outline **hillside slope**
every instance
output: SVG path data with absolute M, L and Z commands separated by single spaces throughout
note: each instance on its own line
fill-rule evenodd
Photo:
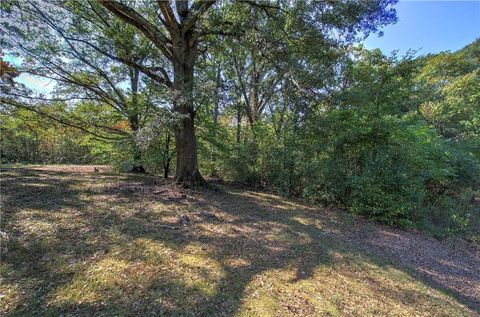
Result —
M 187 191 L 153 178 L 111 173 L 100 167 L 100 173 L 93 173 L 93 167 L 57 166 L 30 167 L 2 169 L 2 228 L 3 234 L 0 294 L 2 316 L 150 316 L 169 315 L 192 316 L 476 316 L 480 308 L 480 248 L 462 241 L 440 241 L 417 232 L 399 230 L 377 225 L 335 210 L 315 208 L 270 194 L 226 187 L 220 191 Z M 187 227 L 177 222 L 183 213 L 191 219 Z

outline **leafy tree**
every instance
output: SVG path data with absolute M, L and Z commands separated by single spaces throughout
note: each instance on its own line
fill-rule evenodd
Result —
M 480 39 L 476 41 L 455 53 L 444 52 L 426 59 L 422 70 L 418 77 L 419 81 L 427 87 L 429 96 L 421 106 L 421 111 L 425 118 L 434 125 L 441 134 L 455 142 L 461 139 L 465 141 L 477 157 L 480 156 L 479 131 L 480 96 L 478 92 L 480 87 L 480 73 L 478 69 L 480 46 Z

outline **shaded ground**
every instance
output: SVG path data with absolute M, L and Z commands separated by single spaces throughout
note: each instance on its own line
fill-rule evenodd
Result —
M 314 208 L 273 195 L 245 190 L 226 188 L 222 191 L 186 191 L 150 177 L 111 173 L 101 167 L 99 174 L 94 172 L 92 167 L 57 166 L 2 169 L 2 229 L 8 236 L 3 238 L 0 295 L 0 313 L 4 316 L 151 316 L 167 315 L 190 316 L 477 316 L 480 308 L 480 248 L 462 241 L 439 241 L 417 232 L 397 230 L 369 223 L 339 211 Z M 181 214 L 188 214 L 192 225 L 181 229 L 167 228 L 180 226 L 177 221 Z M 203 212 L 211 213 L 217 217 L 207 217 Z

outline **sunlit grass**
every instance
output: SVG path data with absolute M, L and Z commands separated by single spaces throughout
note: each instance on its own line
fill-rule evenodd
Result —
M 152 316 L 169 315 L 192 316 L 473 316 L 474 312 L 441 290 L 429 286 L 412 274 L 409 269 L 360 251 L 331 236 L 337 227 L 324 225 L 333 221 L 322 215 L 318 210 L 269 194 L 227 189 L 221 193 L 205 191 L 187 192 L 167 184 L 153 185 L 150 177 L 130 179 L 124 175 L 76 173 L 55 174 L 62 169 L 38 171 L 15 169 L 4 173 L 4 205 L 2 209 L 6 230 L 11 238 L 3 244 L 8 248 L 1 265 L 2 280 L 0 287 L 2 316 Z M 193 224 L 186 228 L 170 229 L 164 225 L 178 226 L 178 217 L 184 213 L 190 216 Z M 200 216 L 199 211 L 214 212 L 218 219 L 205 219 Z M 31 182 L 42 186 L 29 186 Z

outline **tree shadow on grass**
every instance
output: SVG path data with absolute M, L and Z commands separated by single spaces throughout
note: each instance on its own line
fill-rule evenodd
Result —
M 9 310 L 8 316 L 46 315 L 97 316 L 171 315 L 192 316 L 234 315 L 240 311 L 259 283 L 258 279 L 266 274 L 290 274 L 282 283 L 293 284 L 313 279 L 318 268 L 346 264 L 336 256 L 356 258 L 384 269 L 391 267 L 419 279 L 418 268 L 400 265 L 368 253 L 368 246 L 351 242 L 358 227 L 348 234 L 349 226 L 341 228 L 341 220 L 333 213 L 328 215 L 310 207 L 290 202 L 273 195 L 238 190 L 221 192 L 191 192 L 177 189 L 166 183 L 159 183 L 152 178 L 139 176 L 91 175 L 75 175 L 59 172 L 39 172 L 27 169 L 16 169 L 5 184 L 8 199 L 4 200 L 6 229 L 14 235 L 4 259 L 7 283 L 14 285 L 16 280 L 24 290 Z M 417 302 L 438 300 L 413 289 L 391 290 L 370 275 L 358 277 L 348 269 L 343 275 L 375 292 L 380 292 L 394 302 L 407 306 Z M 421 280 L 434 288 L 446 291 L 475 311 L 479 306 L 479 298 L 430 279 Z M 52 225 L 44 235 L 26 231 L 21 225 L 23 210 L 35 210 L 37 218 Z M 176 230 L 165 228 L 166 219 L 174 219 L 184 211 L 192 217 L 193 226 Z M 287 311 L 299 315 L 315 315 L 315 305 L 305 302 L 299 307 L 289 306 Z M 218 218 L 206 219 L 196 216 L 196 212 L 205 210 L 214 213 Z M 476 282 L 478 277 L 475 272 L 468 276 Z M 377 234 L 378 227 L 373 226 L 370 233 Z M 154 209 L 156 203 L 161 203 L 163 209 Z M 52 212 L 59 213 L 58 217 L 49 218 Z M 274 291 L 267 296 L 280 295 Z M 439 267 L 443 274 L 448 269 Z M 29 217 L 26 222 L 36 223 Z M 28 200 L 18 201 L 28 196 Z
M 433 288 L 446 292 L 476 312 L 480 306 L 479 298 L 473 294 L 469 294 L 450 287 L 447 283 L 442 283 L 442 277 L 451 278 L 454 273 L 450 270 L 446 270 L 440 265 L 435 265 L 438 271 L 432 272 L 433 276 L 440 273 L 439 280 L 424 274 L 422 265 L 401 265 L 388 258 L 388 251 L 377 256 L 369 252 L 369 245 L 360 239 L 355 243 L 350 243 L 355 239 L 354 232 L 344 233 L 345 227 L 339 230 L 341 219 L 335 216 L 326 217 L 305 206 L 299 206 L 267 194 L 257 193 L 234 192 L 227 195 L 233 201 L 241 201 L 243 205 L 232 208 L 224 205 L 218 209 L 233 213 L 237 219 L 233 224 L 257 228 L 259 233 L 253 233 L 253 237 L 249 234 L 227 241 L 220 237 L 223 244 L 222 250 L 215 250 L 209 256 L 222 260 L 234 256 L 246 257 L 252 264 L 248 269 L 241 271 L 224 266 L 227 275 L 225 287 L 233 291 L 235 304 L 232 313 L 236 312 L 242 303 L 245 288 L 255 277 L 265 272 L 293 267 L 296 275 L 289 282 L 294 283 L 312 278 L 316 269 L 322 266 L 337 266 L 335 254 L 360 255 L 367 262 L 381 268 L 392 268 L 403 272 Z M 397 302 L 407 306 L 426 300 L 432 300 L 434 296 L 410 289 L 394 290 L 383 286 L 378 281 L 366 284 L 364 279 L 369 277 L 362 276 L 357 283 L 367 285 L 371 290 L 383 294 Z M 283 248 L 273 249 L 269 237 L 269 229 L 274 231 L 277 227 L 280 241 Z M 216 297 L 211 299 L 212 303 L 223 302 L 230 292 L 223 289 Z M 239 273 L 245 283 L 234 287 L 228 285 Z M 475 286 L 480 282 L 477 269 L 476 273 L 466 275 Z M 316 220 L 315 224 L 306 224 L 301 221 L 306 217 Z M 347 270 L 344 274 L 353 280 L 358 272 L 351 273 Z M 480 265 L 478 258 L 470 258 L 472 262 Z M 465 272 L 460 272 L 461 277 L 465 277 Z M 376 235 L 373 229 L 370 233 Z

